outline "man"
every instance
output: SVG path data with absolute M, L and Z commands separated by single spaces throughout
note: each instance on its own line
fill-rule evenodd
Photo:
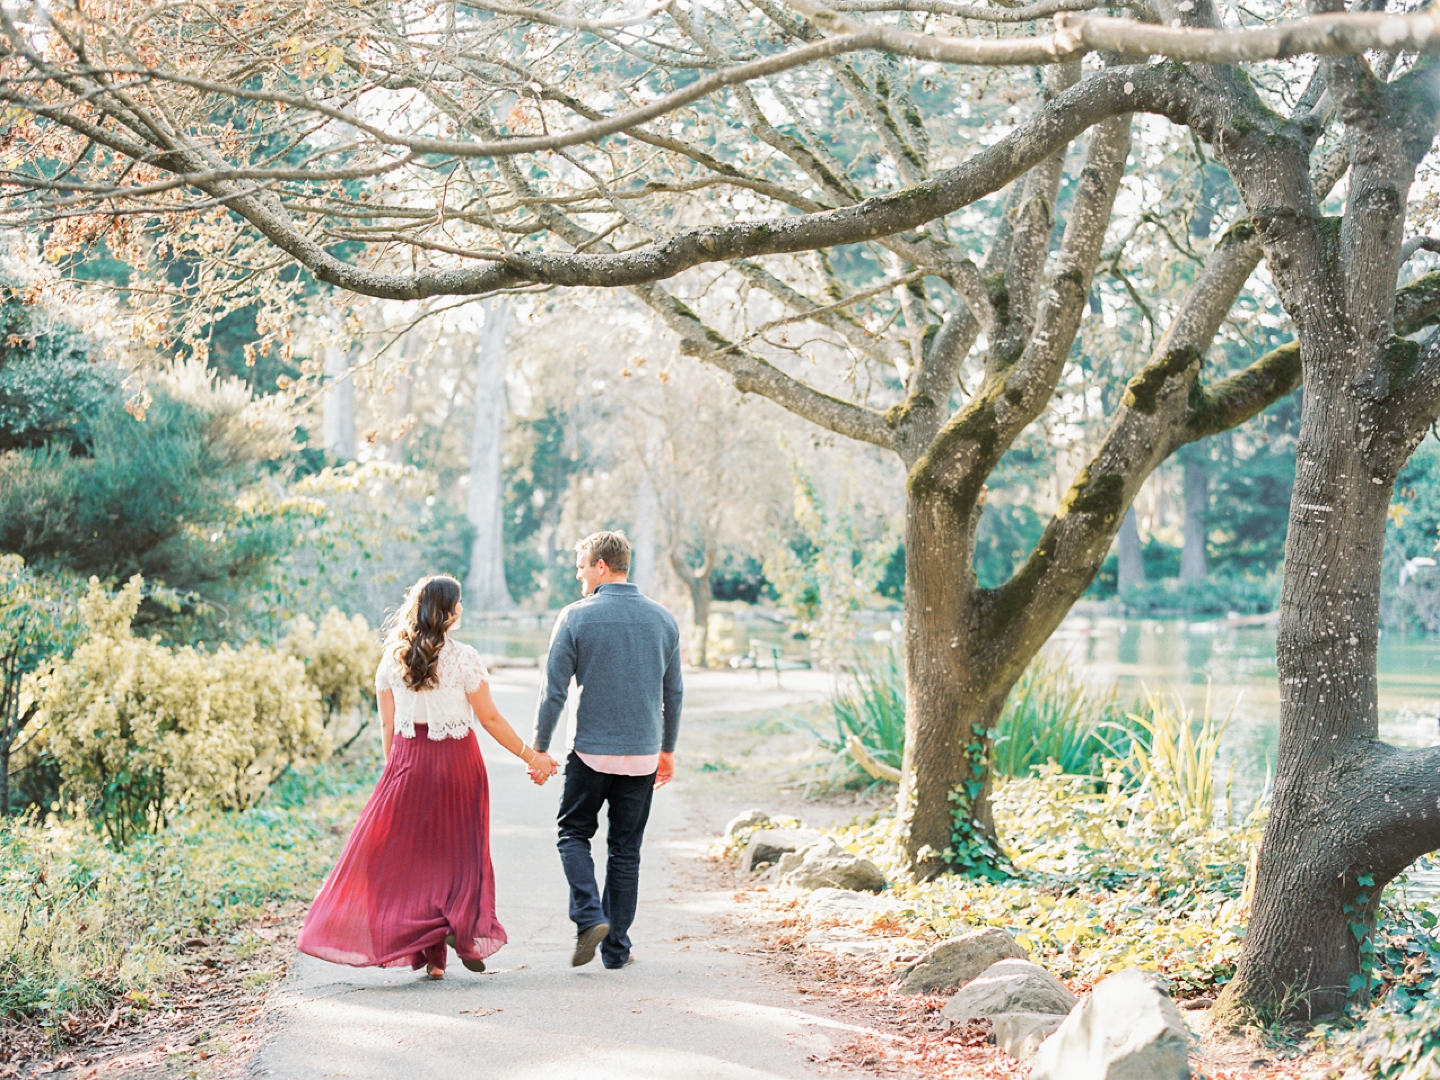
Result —
M 578 689 L 573 750 L 566 759 L 564 786 L 558 817 L 560 856 L 570 888 L 570 917 L 578 929 L 572 967 L 589 963 L 599 946 L 604 967 L 616 970 L 631 962 L 629 931 L 636 910 L 641 843 L 654 791 L 674 778 L 674 755 L 682 698 L 678 627 L 672 615 L 628 582 L 631 548 L 623 532 L 598 532 L 577 543 L 576 575 L 584 597 L 560 612 L 553 631 L 533 743 L 538 752 L 547 750 L 565 705 L 572 676 Z M 590 843 L 597 829 L 599 810 L 608 803 L 606 883 L 602 897 L 596 883 Z

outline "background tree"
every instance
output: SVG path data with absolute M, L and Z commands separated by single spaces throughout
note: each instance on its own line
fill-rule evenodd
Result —
M 466 578 L 467 594 L 476 610 L 508 610 L 516 606 L 505 579 L 503 515 L 504 511 L 502 453 L 506 407 L 505 384 L 507 340 L 511 319 L 511 303 L 507 298 L 486 303 L 475 355 L 475 403 L 467 490 L 466 516 L 474 531 L 469 570 Z
M 666 554 L 674 574 L 687 591 L 691 616 L 690 662 L 698 667 L 708 667 L 710 618 L 715 574 L 724 552 L 747 549 L 752 554 L 764 554 L 759 546 L 774 530 L 787 493 L 775 461 L 783 454 L 774 429 L 759 403 L 748 403 L 726 388 L 717 386 L 710 374 L 679 367 L 665 383 L 656 383 L 640 406 L 658 438 L 653 439 L 656 454 L 635 454 L 656 494 L 662 520 Z M 643 449 L 647 432 L 637 432 L 637 452 Z
M 267 573 L 297 531 L 294 516 L 286 507 L 240 497 L 262 477 L 265 466 L 289 451 L 290 421 L 274 402 L 253 399 L 247 386 L 235 380 L 217 380 L 197 362 L 180 362 L 148 379 L 150 402 L 139 417 L 126 409 L 118 370 L 86 361 L 69 373 L 63 387 L 17 375 L 10 381 L 9 415 L 0 421 L 0 437 L 22 444 L 0 455 L 0 550 L 20 555 L 35 568 L 112 579 L 145 572 L 169 589 L 165 595 L 213 629 L 213 619 L 227 619 L 242 592 Z M 44 359 L 7 362 L 0 373 L 44 368 Z M 151 605 L 146 618 L 171 614 Z
M 21 737 L 28 736 L 40 704 L 25 692 L 25 680 L 53 659 L 63 659 L 77 643 L 79 626 L 78 611 L 79 590 L 73 580 L 49 578 L 31 572 L 17 555 L 0 555 L 0 818 L 11 813 L 11 759 Z
M 246 266 L 255 289 L 278 279 L 276 247 L 323 282 L 377 297 L 416 299 L 553 285 L 631 287 L 695 356 L 816 425 L 896 453 L 907 473 L 905 845 L 917 874 L 973 864 L 991 844 L 983 738 L 1024 667 L 1095 576 L 1143 480 L 1181 446 L 1240 424 L 1305 380 L 1306 396 L 1289 529 L 1278 655 L 1284 696 L 1275 801 L 1261 857 L 1253 920 L 1225 1006 L 1336 1008 L 1360 962 L 1352 912 L 1371 917 L 1382 884 L 1440 839 L 1435 752 L 1404 752 L 1376 742 L 1375 649 L 1383 529 L 1395 476 L 1440 406 L 1437 351 L 1400 338 L 1431 321 L 1440 291 L 1424 278 L 1396 294 L 1409 189 L 1435 132 L 1432 15 L 1316 12 L 1306 23 L 1227 27 L 1211 2 L 1143 7 L 1134 20 L 1065 13 L 1051 35 L 1027 36 L 1022 20 L 1053 12 L 933 2 L 868 23 L 803 2 L 756 1 L 589 23 L 561 6 L 447 9 L 444 20 L 415 25 L 400 11 L 312 5 L 199 13 L 165 9 L 7 8 L 0 97 L 13 107 L 10 222 L 51 227 L 46 246 L 60 252 L 103 235 L 117 254 L 147 257 L 139 217 L 233 276 Z M 1195 135 L 1228 172 L 1248 214 L 1207 247 L 1146 361 L 1112 411 L 1105 438 L 1072 479 L 1032 553 L 1003 585 L 981 588 L 971 570 L 987 480 L 1020 435 L 1060 397 L 1108 235 L 1139 232 L 1147 176 L 1121 200 L 1135 112 L 1166 118 L 1176 143 Z M 1263 254 L 1298 340 L 1236 372 L 1204 371 L 1207 352 Z M 305 168 L 276 163 L 255 150 L 281 132 L 305 141 Z M 964 114 L 965 70 L 940 64 L 992 66 L 983 108 Z M 1016 28 L 981 37 L 947 36 L 957 14 Z M 1345 213 L 1326 218 L 1321 203 L 1346 174 Z M 1323 58 L 1268 68 L 1257 60 L 1309 52 Z M 1067 149 L 1084 136 L 1084 161 L 1067 172 Z M 963 210 L 1009 188 L 991 214 Z M 237 103 L 234 120 L 217 130 L 218 102 Z M 1315 151 L 1335 113 L 1344 130 Z

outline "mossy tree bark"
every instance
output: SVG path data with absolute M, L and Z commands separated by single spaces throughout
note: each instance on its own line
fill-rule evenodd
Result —
M 1421 346 L 1395 335 L 1413 330 L 1429 284 L 1422 280 L 1396 303 L 1406 200 L 1418 164 L 1433 142 L 1440 110 L 1433 63 L 1426 61 L 1387 85 L 1362 60 L 1322 62 L 1321 74 L 1345 119 L 1351 184 L 1343 218 L 1324 219 L 1307 174 L 1305 137 L 1292 125 L 1255 113 L 1246 129 L 1222 128 L 1214 138 L 1251 211 L 1280 295 L 1296 327 L 1306 390 L 1287 540 L 1277 652 L 1281 694 L 1280 732 L 1272 807 L 1258 860 L 1251 920 L 1235 978 L 1219 1002 L 1221 1013 L 1239 1020 L 1336 1013 L 1364 983 L 1364 937 L 1373 927 L 1381 889 L 1415 858 L 1440 844 L 1440 750 L 1401 750 L 1379 742 L 1376 659 L 1382 549 L 1395 477 L 1440 410 L 1440 345 Z

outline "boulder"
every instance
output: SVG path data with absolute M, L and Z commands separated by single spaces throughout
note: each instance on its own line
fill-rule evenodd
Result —
M 801 857 L 800 864 L 781 871 L 780 882 L 793 888 L 810 890 L 827 887 L 848 890 L 878 892 L 884 889 L 886 882 L 883 874 L 873 862 L 843 849 L 833 838 L 825 837 L 795 853 Z
M 1153 974 L 1136 969 L 1123 970 L 1097 984 L 1089 999 L 1071 1012 L 1062 1025 L 1042 1044 L 1034 1062 L 1031 1080 L 1189 1080 L 1187 1029 L 1179 1012 Z
M 1062 1015 L 1071 1012 L 1078 1000 L 1059 980 L 1042 968 L 1025 960 L 1009 959 L 997 962 L 959 990 L 947 1003 L 943 1011 L 947 1018 L 960 1023 L 979 1018 L 994 1018 L 1004 1013 L 1023 1012 Z
M 1006 959 L 1028 960 L 1028 954 L 1005 930 L 988 926 L 939 943 L 928 950 L 904 971 L 897 987 L 902 993 L 915 994 L 930 992 L 939 989 L 962 987 L 980 975 L 997 962 Z
M 761 866 L 777 861 L 781 855 L 815 843 L 822 836 L 818 831 L 802 829 L 760 829 L 751 834 L 741 861 L 741 870 L 748 874 Z
M 758 809 L 752 808 L 740 814 L 727 823 L 723 834 L 725 839 L 731 839 L 740 830 L 746 828 L 756 828 L 768 826 L 771 821 L 769 815 Z
M 762 880 L 777 881 L 790 871 L 800 866 L 803 861 L 803 856 L 797 852 L 785 852 L 762 876 Z
M 992 1027 L 997 1045 L 1011 1056 L 1023 1062 L 1031 1060 L 1048 1037 L 1054 1033 L 1065 1021 L 1065 1015 L 1049 1013 L 1011 1012 L 992 1017 Z

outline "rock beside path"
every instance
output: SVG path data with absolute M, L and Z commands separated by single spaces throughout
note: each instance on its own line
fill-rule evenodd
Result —
M 880 892 L 885 888 L 886 879 L 874 862 L 845 850 L 831 837 L 823 837 L 814 843 L 782 858 L 777 870 L 781 883 L 791 887 L 806 890 L 825 888 L 872 892 Z
M 817 830 L 799 829 L 760 829 L 751 834 L 741 861 L 741 871 L 748 874 L 767 864 L 776 862 L 782 855 L 813 844 L 822 838 Z
M 1035 1057 L 1040 1047 L 1065 1021 L 1066 1015 L 1048 1013 L 1013 1012 L 991 1017 L 996 1044 L 1011 1056 L 1022 1062 L 1028 1061 Z
M 1021 959 L 1005 959 L 994 964 L 959 990 L 947 1003 L 943 1011 L 947 1018 L 960 1023 L 982 1018 L 994 1018 L 1006 1013 L 1029 1013 L 1065 1015 L 1075 1007 L 1078 999 L 1058 979 L 1037 965 Z
M 1153 974 L 1136 969 L 1125 969 L 1097 984 L 1089 999 L 1075 1009 L 1039 1049 L 1030 1080 L 1189 1080 L 1188 1034 L 1180 1013 Z
M 763 811 L 756 808 L 752 808 L 741 813 L 727 823 L 723 835 L 726 840 L 733 838 L 738 831 L 745 828 L 757 828 L 769 826 L 771 822 L 770 816 Z
M 1005 930 L 988 926 L 939 943 L 928 950 L 905 971 L 899 982 L 898 989 L 905 994 L 926 993 L 941 989 L 963 987 L 1001 960 L 1010 959 L 1028 960 L 1028 954 Z

